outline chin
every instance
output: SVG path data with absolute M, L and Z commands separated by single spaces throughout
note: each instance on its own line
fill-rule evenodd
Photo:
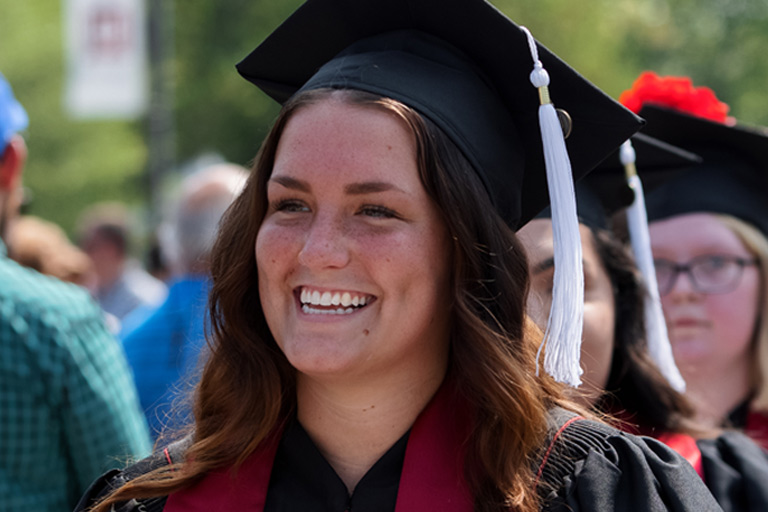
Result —
M 676 341 L 672 343 L 673 349 L 673 355 L 677 365 L 680 367 L 681 371 L 692 371 L 695 373 L 696 366 L 710 362 L 713 354 L 708 343 L 697 340 L 684 340 L 682 341 Z

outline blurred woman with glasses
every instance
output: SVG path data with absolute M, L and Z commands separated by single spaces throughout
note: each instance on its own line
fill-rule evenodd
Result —
M 768 441 L 768 324 L 768 304 L 766 300 L 768 257 L 768 200 L 768 130 L 743 127 L 727 116 L 728 106 L 717 100 L 710 89 L 693 87 L 689 79 L 661 77 L 646 72 L 620 100 L 648 121 L 646 133 L 700 155 L 705 159 L 701 165 L 680 174 L 646 195 L 652 247 L 662 304 L 676 362 L 687 383 L 687 393 L 697 410 L 697 419 L 705 425 L 742 428 L 766 448 Z
M 678 452 L 696 469 L 724 512 L 767 511 L 768 504 L 768 453 L 738 431 L 703 427 L 694 420 L 695 410 L 681 392 L 685 385 L 673 363 L 666 334 L 658 333 L 663 320 L 646 282 L 640 261 L 650 261 L 650 255 L 635 258 L 621 236 L 625 210 L 631 205 L 633 212 L 626 215 L 628 224 L 639 225 L 630 219 L 638 210 L 633 186 L 627 180 L 618 154 L 613 154 L 575 185 L 584 274 L 584 319 L 581 350 L 584 386 L 571 391 L 573 397 L 597 413 L 611 417 L 618 428 L 631 433 L 655 438 Z M 517 231 L 528 257 L 531 292 L 526 306 L 528 315 L 539 325 L 545 327 L 551 310 L 555 265 L 553 255 L 555 245 L 550 211 L 546 210 Z M 694 155 L 637 134 L 632 140 L 637 156 L 639 178 L 651 185 L 668 176 L 671 168 L 684 168 L 696 163 Z M 742 268 L 735 260 L 695 260 L 692 271 L 702 282 L 716 284 L 730 273 L 737 277 Z M 668 266 L 661 269 L 662 280 L 679 272 L 678 267 Z M 645 238 L 631 228 L 633 246 Z

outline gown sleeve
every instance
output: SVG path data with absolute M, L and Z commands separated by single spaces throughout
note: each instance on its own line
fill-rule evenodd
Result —
M 705 480 L 709 489 L 725 512 L 737 511 L 768 511 L 768 454 L 759 446 L 746 436 L 736 431 L 727 431 L 717 438 L 696 441 L 701 452 Z
M 543 499 L 542 510 L 547 512 L 610 511 L 687 512 L 717 512 L 722 510 L 692 466 L 683 458 L 665 445 L 653 439 L 624 433 L 597 422 L 583 420 L 574 422 L 564 431 L 555 445 L 543 471 L 542 482 L 546 488 L 538 493 Z

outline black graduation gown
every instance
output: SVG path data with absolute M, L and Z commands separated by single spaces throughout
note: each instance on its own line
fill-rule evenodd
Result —
M 715 439 L 700 440 L 696 442 L 701 452 L 704 476 L 707 486 L 725 512 L 749 512 L 768 511 L 768 454 L 744 434 L 734 431 L 727 431 Z
M 692 467 L 676 453 L 661 443 L 650 438 L 633 436 L 592 421 L 580 420 L 572 423 L 559 434 L 543 467 L 537 489 L 543 501 L 542 510 L 548 512 L 585 511 L 635 511 L 715 512 L 721 510 Z M 390 512 L 394 510 L 403 459 L 408 442 L 407 436 L 397 442 L 367 474 L 351 497 L 344 486 L 301 427 L 297 423 L 285 432 L 275 458 L 264 510 L 269 511 Z M 112 473 L 96 482 L 83 498 L 75 512 L 84 511 L 93 499 L 125 480 L 126 474 Z M 163 500 L 151 500 L 143 505 L 134 501 L 116 509 L 120 512 L 156 511 L 163 510 Z M 163 464 L 164 455 L 155 459 L 157 464 Z M 128 477 L 135 476 L 135 471 L 128 469 Z

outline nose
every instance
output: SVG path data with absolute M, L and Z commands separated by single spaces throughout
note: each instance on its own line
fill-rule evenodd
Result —
M 679 299 L 698 295 L 699 293 L 694 284 L 692 276 L 689 269 L 679 270 L 675 277 L 672 287 L 668 293 L 669 296 Z
M 305 236 L 302 247 L 298 255 L 298 261 L 302 265 L 315 270 L 344 267 L 349 261 L 349 254 L 348 241 L 342 220 L 331 215 L 323 214 L 317 214 L 313 220 Z

